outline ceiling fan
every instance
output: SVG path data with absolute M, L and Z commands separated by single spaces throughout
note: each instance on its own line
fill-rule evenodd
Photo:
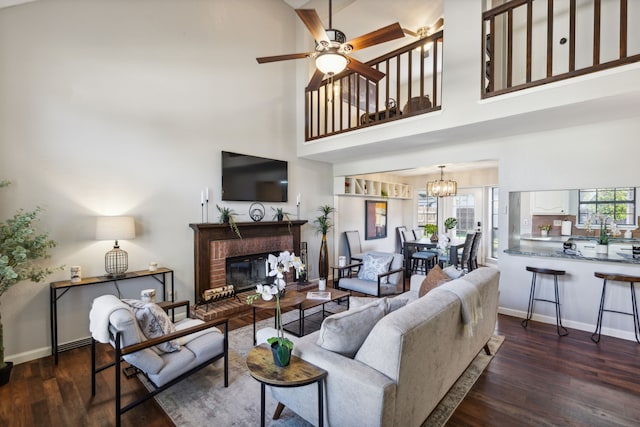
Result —
M 385 74 L 349 56 L 351 52 L 403 37 L 405 34 L 399 23 L 395 23 L 347 41 L 344 33 L 339 30 L 332 28 L 332 2 L 329 0 L 329 28 L 325 29 L 315 9 L 295 9 L 297 14 L 311 33 L 316 42 L 315 51 L 311 52 L 281 55 L 256 58 L 259 64 L 292 59 L 309 58 L 315 58 L 316 70 L 310 80 L 307 90 L 313 91 L 319 88 L 325 74 L 332 76 L 342 71 L 346 68 L 362 75 L 370 80 L 377 82 L 385 76 Z

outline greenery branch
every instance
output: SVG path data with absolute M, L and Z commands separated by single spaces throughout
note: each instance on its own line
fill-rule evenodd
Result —
M 242 239 L 242 237 L 234 218 L 234 215 L 237 215 L 236 212 L 231 209 L 226 207 L 222 207 L 216 204 L 216 208 L 217 208 L 220 214 L 219 219 L 220 223 L 228 223 L 232 231 L 234 231 L 239 238 Z
M 48 233 L 37 233 L 34 223 L 38 221 L 43 208 L 37 207 L 32 211 L 19 210 L 12 217 L 0 223 L 0 297 L 15 284 L 28 280 L 38 283 L 55 271 L 61 270 L 63 266 L 53 268 L 37 265 L 38 260 L 49 258 L 48 250 L 56 246 L 56 242 L 48 238 Z M 3 328 L 0 314 L 0 368 L 5 366 L 3 339 Z M 7 187 L 10 183 L 7 179 L 0 182 L 0 187 Z

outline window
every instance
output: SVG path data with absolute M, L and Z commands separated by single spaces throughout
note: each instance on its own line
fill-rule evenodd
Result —
M 432 224 L 437 225 L 438 215 L 437 216 L 438 206 L 438 198 L 431 196 L 427 196 L 426 190 L 422 190 L 417 192 L 418 198 L 418 216 L 417 214 L 418 225 L 422 227 L 426 224 Z
M 457 220 L 456 230 L 458 235 L 464 237 L 467 231 L 471 231 L 475 229 L 475 198 L 471 193 L 466 195 L 460 195 L 452 197 L 453 204 L 455 215 L 454 215 Z
M 592 224 L 598 224 L 598 216 L 603 215 L 608 217 L 618 225 L 636 225 L 636 220 L 635 203 L 636 205 L 635 188 L 631 187 L 624 187 L 622 188 L 588 189 L 579 190 L 579 209 L 578 224 L 585 224 L 586 220 L 591 216 L 592 220 Z
M 499 188 L 495 187 L 491 189 L 491 254 L 491 258 L 498 258 L 498 246 L 499 204 Z

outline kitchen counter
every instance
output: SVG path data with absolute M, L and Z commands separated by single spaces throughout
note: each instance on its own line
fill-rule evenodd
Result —
M 579 260 L 603 262 L 609 262 L 631 264 L 640 264 L 640 259 L 635 259 L 632 255 L 620 252 L 610 251 L 608 255 L 598 254 L 593 250 L 588 250 L 578 251 L 576 255 L 568 254 L 563 251 L 562 248 L 547 248 L 549 247 L 533 248 L 529 247 L 523 248 L 517 247 L 503 251 L 508 254 L 537 257 L 544 257 L 559 258 L 575 260 Z M 623 239 L 626 240 L 634 240 L 632 239 Z
M 566 241 L 570 239 L 574 241 L 596 241 L 598 236 L 594 236 L 574 235 L 568 236 L 554 235 L 545 237 L 535 234 L 525 233 L 520 236 L 520 240 L 526 241 L 530 241 L 537 242 L 535 241 L 548 242 L 556 242 L 561 243 Z M 608 241 L 612 244 L 614 243 L 629 244 L 640 244 L 640 239 L 636 238 L 610 237 Z

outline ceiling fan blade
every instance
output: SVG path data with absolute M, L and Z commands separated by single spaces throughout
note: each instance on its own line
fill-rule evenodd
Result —
M 392 40 L 404 37 L 405 33 L 399 23 L 395 23 L 387 26 L 366 34 L 349 41 L 346 43 L 352 46 L 352 51 L 354 51 Z
M 308 57 L 311 53 L 298 53 L 294 54 L 279 55 L 273 56 L 263 57 L 255 58 L 259 64 L 279 61 L 293 59 L 299 59 Z
M 316 69 L 312 77 L 311 78 L 307 87 L 307 91 L 313 91 L 318 90 L 320 86 L 324 76 L 324 73 L 317 69 Z
M 319 43 L 324 41 L 328 44 L 329 40 L 324 27 L 317 13 L 314 9 L 296 9 L 296 12 L 300 18 L 309 30 L 313 36 L 315 40 Z
M 385 76 L 384 73 L 369 66 L 349 56 L 349 61 L 347 68 L 362 75 L 370 80 L 377 82 Z

